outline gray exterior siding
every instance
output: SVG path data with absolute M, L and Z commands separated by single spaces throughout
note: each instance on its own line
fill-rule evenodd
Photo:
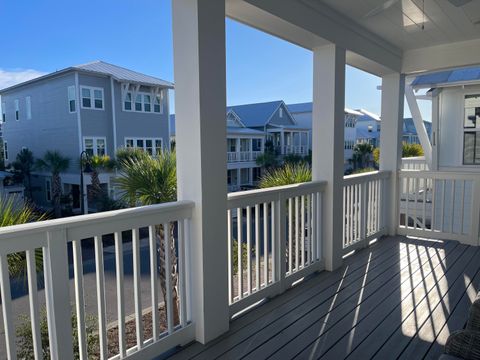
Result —
M 79 76 L 79 84 L 80 104 L 79 108 L 81 112 L 82 142 L 82 148 L 83 146 L 83 138 L 88 137 L 106 137 L 106 149 L 107 155 L 113 156 L 115 152 L 113 141 L 113 132 L 112 109 L 110 86 L 110 78 L 108 77 L 87 75 L 80 73 Z M 104 99 L 103 110 L 95 109 L 82 108 L 81 89 L 82 86 L 102 88 L 104 93 Z
M 283 104 L 281 107 L 275 111 L 271 118 L 269 122 L 269 124 L 280 125 L 286 126 L 290 126 L 295 124 L 295 122 L 290 116 L 287 110 Z M 283 115 L 284 116 L 280 117 L 280 108 L 284 108 L 283 109 Z
M 35 83 L 14 90 L 2 95 L 2 101 L 6 106 L 6 121 L 2 126 L 4 140 L 7 141 L 9 157 L 8 162 L 14 161 L 17 154 L 25 147 L 31 150 L 36 158 L 41 158 L 47 150 L 59 150 L 63 155 L 76 160 L 80 151 L 79 144 L 77 114 L 69 112 L 68 103 L 68 86 L 75 85 L 75 78 L 73 72 L 57 77 Z M 27 95 L 31 97 L 31 119 L 27 119 L 26 102 Z M 15 120 L 15 99 L 19 99 L 19 121 Z M 71 163 L 70 173 L 75 166 L 75 162 Z

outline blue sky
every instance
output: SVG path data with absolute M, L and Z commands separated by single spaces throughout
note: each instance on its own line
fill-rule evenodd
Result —
M 22 0 L 0 0 L 0 12 L 2 16 L 2 28 L 12 30 L 3 36 L 0 58 L 0 88 L 40 74 L 99 59 L 168 80 L 173 81 L 173 66 L 171 20 L 171 0 L 141 0 L 129 1 L 121 0 L 85 1 L 45 0 L 40 1 Z M 227 42 L 227 100 L 229 105 L 282 99 L 287 103 L 312 101 L 312 52 L 233 21 L 226 20 Z M 347 66 L 346 83 L 346 107 L 366 109 L 376 113 L 380 113 L 380 92 L 376 87 L 381 83 L 380 78 Z M 429 119 L 429 111 L 424 116 Z

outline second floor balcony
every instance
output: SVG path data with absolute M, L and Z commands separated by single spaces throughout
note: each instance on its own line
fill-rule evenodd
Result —
M 238 152 L 227 152 L 227 162 L 231 163 L 240 162 L 255 162 L 259 155 L 260 155 L 264 152 L 261 151 L 242 151 Z

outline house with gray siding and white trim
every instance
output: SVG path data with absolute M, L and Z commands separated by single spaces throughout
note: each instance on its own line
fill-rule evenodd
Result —
M 84 150 L 91 155 L 108 155 L 114 159 L 116 150 L 121 147 L 138 147 L 154 155 L 169 146 L 169 89 L 173 89 L 173 83 L 101 61 L 95 61 L 90 63 L 70 67 L 0 90 L 2 106 L 2 125 L 6 163 L 13 161 L 22 148 L 29 148 L 38 159 L 48 150 L 57 150 L 63 155 L 71 159 L 69 170 L 61 174 L 64 192 L 72 195 L 74 208 L 80 208 L 80 172 L 79 163 L 80 153 Z M 51 180 L 48 173 L 36 172 L 33 177 L 34 199 L 41 206 L 48 207 L 51 202 Z M 113 173 L 103 172 L 99 175 L 101 182 L 112 196 L 115 192 L 111 183 Z M 85 195 L 90 184 L 90 175 L 84 175 Z

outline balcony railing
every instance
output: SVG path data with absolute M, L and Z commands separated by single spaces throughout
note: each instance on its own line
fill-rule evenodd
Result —
M 255 161 L 260 154 L 261 156 L 262 152 L 260 151 L 247 151 L 245 152 L 227 152 L 227 160 L 229 163 L 238 162 L 244 162 Z
M 398 201 L 399 205 L 398 234 L 420 236 L 441 239 L 451 239 L 474 245 L 478 245 L 480 210 L 480 180 L 478 175 L 469 173 L 438 172 L 424 171 L 400 171 L 399 176 L 399 190 Z
M 71 309 L 73 303 L 77 320 L 78 345 L 80 359 L 86 359 L 95 356 L 104 359 L 128 358 L 132 355 L 148 358 L 161 353 L 178 344 L 194 340 L 194 329 L 191 323 L 189 269 L 189 222 L 194 202 L 183 201 L 174 203 L 164 204 L 40 222 L 3 228 L 0 234 L 0 268 L 1 296 L 7 356 L 10 360 L 16 358 L 16 337 L 7 256 L 16 253 L 25 254 L 27 262 L 27 276 L 33 346 L 32 351 L 36 359 L 42 359 L 42 341 L 40 329 L 40 303 L 37 279 L 44 278 L 50 352 L 52 359 L 73 359 Z M 108 348 L 107 335 L 111 336 L 111 328 L 107 323 L 105 267 L 103 243 L 114 242 L 115 267 L 108 270 L 115 274 L 117 314 L 117 330 L 112 334 L 118 334 L 118 348 L 114 351 Z M 99 346 L 99 354 L 87 354 L 87 332 L 85 302 L 86 294 L 92 291 L 96 292 Z M 126 298 L 130 298 L 124 289 L 124 242 L 131 242 L 133 263 L 133 285 L 134 315 L 126 314 Z M 150 267 L 149 286 L 151 329 L 147 337 L 143 324 L 142 297 L 146 292 L 141 287 L 141 265 L 145 261 Z M 93 259 L 95 266 L 96 289 L 85 288 L 82 243 L 93 240 L 94 246 Z M 127 346 L 127 321 L 133 322 L 129 326 L 135 328 L 135 346 Z M 73 284 L 69 281 L 68 246 L 73 250 Z M 174 267 L 178 269 L 175 277 L 158 269 L 158 264 L 164 264 L 167 269 Z M 37 271 L 35 259 L 40 252 L 43 256 L 43 265 L 41 271 Z M 143 248 L 148 247 L 148 256 L 140 257 L 140 243 Z M 165 294 L 159 299 L 159 284 L 164 283 Z M 160 323 L 160 308 L 164 311 L 166 322 Z M 74 291 L 74 298 L 70 299 L 69 290 L 71 284 Z M 174 303 L 178 303 L 178 318 L 175 317 Z
M 306 155 L 307 155 L 308 151 L 308 148 L 305 146 L 294 146 L 286 145 L 288 146 L 284 146 L 284 150 L 283 153 L 287 155 L 287 154 Z
M 401 166 L 402 170 L 418 170 L 422 171 L 425 170 L 429 170 L 428 164 L 427 163 L 425 157 L 421 156 L 419 157 L 410 157 L 402 158 L 401 162 Z
M 386 192 L 389 186 L 390 172 L 374 172 L 363 174 L 346 176 L 344 179 L 343 202 L 343 211 L 344 215 L 343 228 L 343 247 L 345 254 L 358 247 L 362 247 L 368 245 L 369 240 L 377 238 L 385 233 L 386 227 L 386 219 L 384 218 L 386 202 Z
M 273 188 L 228 194 L 228 216 L 229 290 L 230 310 L 232 315 L 262 299 L 282 292 L 298 279 L 321 269 L 321 224 L 322 198 L 325 182 L 312 182 Z

